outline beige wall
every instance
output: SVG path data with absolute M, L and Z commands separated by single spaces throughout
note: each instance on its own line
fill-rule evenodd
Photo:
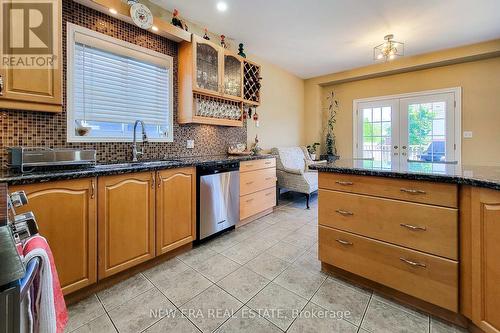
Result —
M 256 128 L 254 120 L 247 123 L 247 131 L 249 144 L 253 143 L 256 134 L 258 135 L 261 148 L 267 150 L 273 147 L 280 146 L 285 146 L 304 145 L 304 80 L 276 66 L 254 56 L 250 57 L 250 59 L 260 64 L 263 78 L 261 92 L 262 105 L 256 109 L 259 115 L 260 127 Z
M 324 101 L 326 94 L 332 90 L 336 93 L 342 110 L 338 114 L 336 131 L 339 154 L 343 157 L 352 157 L 352 107 L 354 99 L 453 87 L 462 87 L 462 131 L 473 131 L 473 138 L 467 139 L 462 139 L 462 164 L 500 165 L 500 74 L 500 57 L 496 58 L 447 66 L 378 78 L 345 83 L 321 88 Z

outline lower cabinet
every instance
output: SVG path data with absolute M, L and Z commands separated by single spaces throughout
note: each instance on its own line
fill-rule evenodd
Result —
M 105 278 L 155 257 L 155 172 L 144 172 L 111 176 L 104 176 L 99 178 L 98 187 L 98 225 L 99 229 L 98 242 L 98 263 L 99 279 Z
M 170 251 L 195 240 L 196 234 L 196 205 L 194 204 L 196 199 L 196 173 L 195 168 L 182 168 L 159 171 L 156 200 L 156 254 L 159 255 Z
M 493 332 L 497 333 L 500 332 L 500 191 L 490 190 L 476 187 L 472 188 L 471 203 L 471 238 L 472 306 L 472 321 L 483 330 L 488 333 Z
M 59 278 L 64 294 L 70 293 L 96 282 L 97 278 L 96 250 L 97 246 L 96 237 L 97 228 L 96 217 L 96 178 L 62 181 L 9 187 L 10 192 L 24 190 L 27 194 L 29 203 L 21 209 L 17 209 L 18 213 L 29 211 L 33 211 L 36 217 L 40 232 L 47 240 L 52 250 Z

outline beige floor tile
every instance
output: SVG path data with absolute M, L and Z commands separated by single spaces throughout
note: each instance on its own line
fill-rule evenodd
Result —
M 288 243 L 280 242 L 266 251 L 268 253 L 287 262 L 292 263 L 302 254 L 305 252 L 305 249 Z
M 189 269 L 171 279 L 164 280 L 158 283 L 157 286 L 160 290 L 163 293 L 167 296 L 169 300 L 173 302 L 176 306 L 180 306 L 188 301 L 212 285 L 213 283 L 201 274 L 190 268 Z
M 362 317 L 370 298 L 370 294 L 346 286 L 328 278 L 323 284 L 313 297 L 311 301 L 316 304 L 328 310 L 335 311 L 341 311 L 346 313 L 345 318 L 348 321 L 356 325 L 360 324 Z
M 324 309 L 312 303 L 308 303 L 307 305 L 293 323 L 287 332 L 294 333 L 356 333 L 358 328 L 354 325 L 336 316 L 335 313 Z
M 254 247 L 252 244 L 245 242 L 236 245 L 221 253 L 232 260 L 242 265 L 246 263 L 260 254 L 264 250 Z
M 138 296 L 115 308 L 109 312 L 109 316 L 120 333 L 133 333 L 142 331 L 161 319 L 164 316 L 171 311 L 175 311 L 174 305 L 163 295 L 155 288 L 154 288 Z
M 241 308 L 244 304 L 217 286 L 213 285 L 202 293 L 181 307 L 181 311 L 203 332 L 212 332 Z
M 111 321 L 107 315 L 103 315 L 99 317 L 73 331 L 73 333 L 113 333 L 117 332 L 114 326 Z
M 314 238 L 301 233 L 300 229 L 290 234 L 281 241 L 306 249 L 310 248 L 312 245 L 316 243 L 316 239 Z
M 260 315 L 273 323 L 285 332 L 292 323 L 294 319 L 294 314 L 298 314 L 303 309 L 307 302 L 307 300 L 272 282 L 247 303 L 247 306 L 254 310 Z
M 213 282 L 216 282 L 238 269 L 241 265 L 220 254 L 218 254 L 207 259 L 201 263 L 197 263 L 192 267 L 197 271 Z
M 249 262 L 244 266 L 266 278 L 272 280 L 275 278 L 291 264 L 274 256 L 264 252 Z
M 66 328 L 67 331 L 71 331 L 105 314 L 105 310 L 99 301 L 96 295 L 93 295 L 79 302 L 68 307 L 68 322 Z
M 212 256 L 216 255 L 218 253 L 208 248 L 210 247 L 204 246 L 203 245 L 194 248 L 189 251 L 185 253 L 184 253 L 177 257 L 179 259 L 186 264 L 192 267 L 196 265 L 197 264 L 201 263 Z
M 143 275 L 139 273 L 113 286 L 98 293 L 97 295 L 107 311 L 109 311 L 115 307 L 120 305 L 133 298 L 141 294 L 154 287 L 152 283 L 147 280 Z
M 431 318 L 430 321 L 430 333 L 467 333 L 468 331 L 467 329 L 450 324 L 435 318 Z
M 219 333 L 277 333 L 283 332 L 279 328 L 260 316 L 249 308 L 245 306 L 236 313 L 236 314 L 222 325 L 216 332 Z
M 154 284 L 156 284 L 164 280 L 173 278 L 175 276 L 184 272 L 190 268 L 181 261 L 176 258 L 173 258 L 154 267 L 143 272 L 143 275 L 147 278 Z
M 240 301 L 246 303 L 271 281 L 245 267 L 242 267 L 237 270 L 226 277 L 217 283 L 217 285 Z
M 309 300 L 314 294 L 325 280 L 326 276 L 322 274 L 318 273 L 312 272 L 306 269 L 292 265 L 279 275 L 273 282 Z
M 168 314 L 162 319 L 147 329 L 144 333 L 170 333 L 168 332 L 177 333 L 198 333 L 200 332 L 196 326 L 188 320 L 186 316 L 183 316 L 179 310 L 175 310 L 174 312 Z
M 418 316 L 415 316 L 406 311 L 376 299 L 372 298 L 370 302 L 365 315 L 361 324 L 362 328 L 370 332 L 379 333 L 398 333 L 402 332 L 423 333 L 429 332 L 429 319 Z

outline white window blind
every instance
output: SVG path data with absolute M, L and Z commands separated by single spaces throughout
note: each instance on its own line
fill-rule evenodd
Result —
M 71 100 L 69 107 L 72 130 L 68 128 L 72 135 L 77 124 L 86 124 L 92 128 L 89 136 L 75 139 L 78 141 L 107 141 L 106 138 L 127 141 L 132 138 L 130 129 L 137 119 L 145 122 L 148 136 L 152 139 L 171 141 L 172 137 L 172 62 L 170 57 L 144 49 L 142 53 L 141 48 L 83 28 L 72 26 L 73 30 L 83 29 L 83 33 L 78 31 L 72 31 L 72 38 L 73 42 L 71 60 L 67 62 L 71 72 L 71 79 L 68 99 Z M 98 136 L 105 140 L 97 140 Z

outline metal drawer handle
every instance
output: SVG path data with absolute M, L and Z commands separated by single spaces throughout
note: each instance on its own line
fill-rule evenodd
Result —
M 346 186 L 349 185 L 353 185 L 353 182 L 349 181 L 336 181 L 337 184 Z
M 273 162 L 269 161 L 264 163 L 266 164 L 267 165 L 268 165 L 272 163 Z
M 246 185 L 250 185 L 254 183 L 253 181 L 249 181 L 251 182 L 247 182 Z
M 91 180 L 91 199 L 94 199 L 95 197 L 95 185 L 94 180 Z
M 426 231 L 426 227 L 416 226 L 409 224 L 405 224 L 403 223 L 399 225 L 402 227 L 404 227 L 414 231 Z
M 249 202 L 251 202 L 255 199 L 250 199 L 246 200 L 247 204 Z
M 4 82 L 3 76 L 0 75 L 0 96 L 3 96 Z
M 266 180 L 270 180 L 275 178 L 274 177 L 267 177 Z
M 353 243 L 345 240 L 339 239 L 336 240 L 336 241 L 341 244 L 344 245 L 353 245 Z
M 352 212 L 340 209 L 337 209 L 335 212 L 344 216 L 352 216 L 353 214 Z
M 266 193 L 265 196 L 269 196 L 273 193 L 270 192 L 268 193 Z
M 426 264 L 421 263 L 409 260 L 406 259 L 401 257 L 400 260 L 406 263 L 407 264 L 408 264 L 415 267 L 421 267 L 426 268 Z
M 401 188 L 400 191 L 405 193 L 414 194 L 426 194 L 426 192 L 422 190 L 411 189 Z

